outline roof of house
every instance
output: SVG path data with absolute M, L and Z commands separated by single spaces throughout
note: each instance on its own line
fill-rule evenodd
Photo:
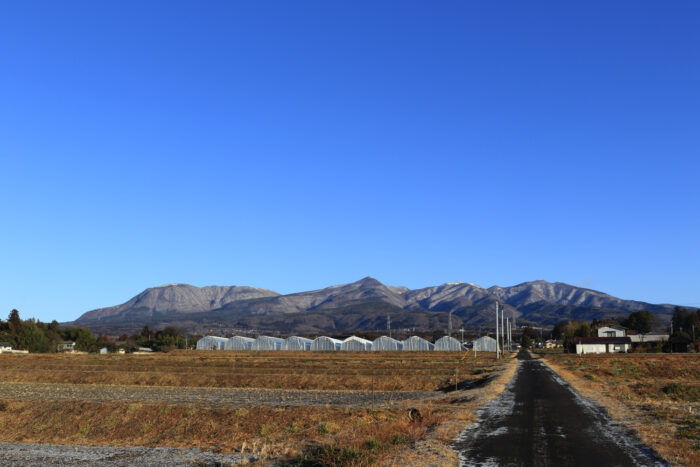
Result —
M 586 344 L 631 344 L 632 342 L 629 337 L 575 337 L 574 340 L 575 343 Z
M 600 325 L 596 327 L 596 329 L 609 328 L 621 330 L 627 330 L 628 328 L 619 324 L 603 324 L 605 325 Z

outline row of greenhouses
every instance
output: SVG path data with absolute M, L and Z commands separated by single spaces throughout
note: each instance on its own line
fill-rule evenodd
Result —
M 382 336 L 372 341 L 354 336 L 341 340 L 325 336 L 321 336 L 314 339 L 294 336 L 285 339 L 267 336 L 261 336 L 255 339 L 247 337 L 237 336 L 226 338 L 211 336 L 205 336 L 198 341 L 196 346 L 197 350 L 286 350 L 335 351 L 440 351 L 461 351 L 466 349 L 456 338 L 445 336 L 432 343 L 418 336 L 414 336 L 402 341 L 386 336 Z

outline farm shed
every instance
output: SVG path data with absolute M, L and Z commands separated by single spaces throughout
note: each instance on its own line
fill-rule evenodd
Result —
M 371 350 L 372 346 L 372 342 L 368 340 L 354 336 L 350 336 L 343 341 L 341 345 L 340 350 L 345 351 L 364 351 Z
M 247 337 L 239 336 L 235 336 L 229 339 L 228 339 L 224 347 L 225 350 L 251 350 L 254 339 Z
M 276 350 L 280 350 L 284 340 L 280 338 L 273 337 L 267 336 L 260 336 L 255 339 L 252 345 L 251 350 L 260 350 L 267 351 Z
M 661 342 L 668 341 L 670 338 L 669 334 L 665 332 L 652 332 L 645 334 L 632 334 L 628 335 L 633 343 L 650 342 Z
M 491 337 L 487 336 L 483 336 L 473 341 L 473 348 L 475 351 L 490 352 L 496 352 L 497 348 L 497 344 L 495 339 Z
M 228 339 L 220 337 L 214 336 L 205 336 L 197 341 L 196 348 L 198 350 L 223 350 L 224 346 Z
M 310 350 L 312 341 L 311 339 L 296 336 L 292 336 L 285 339 L 281 347 L 281 350 L 297 351 L 304 350 Z
M 432 343 L 420 337 L 416 336 L 413 336 L 403 341 L 403 350 L 408 351 L 425 351 L 434 350 L 435 345 Z
M 310 350 L 315 351 L 333 351 L 340 350 L 343 341 L 325 336 L 320 336 L 313 340 L 311 346 Z
M 402 342 L 387 336 L 381 336 L 373 341 L 372 346 L 372 351 L 395 351 L 402 350 L 403 346 Z
M 464 346 L 460 344 L 458 340 L 449 336 L 444 336 L 436 341 L 435 346 L 435 351 L 458 351 L 465 350 Z

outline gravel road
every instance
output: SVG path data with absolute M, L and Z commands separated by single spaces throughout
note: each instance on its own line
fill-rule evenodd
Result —
M 227 408 L 249 407 L 262 405 L 271 406 L 324 406 L 357 407 L 386 407 L 398 402 L 410 400 L 423 400 L 435 397 L 440 393 L 432 391 L 398 392 L 336 391 L 314 390 L 281 390 L 226 388 L 164 387 L 146 386 L 88 385 L 41 383 L 24 383 L 0 382 L 0 399 L 37 400 L 61 401 L 66 400 L 149 402 L 156 403 L 195 403 L 204 407 Z
M 468 428 L 454 447 L 460 452 L 462 465 L 477 466 L 519 466 L 523 465 L 560 466 L 624 466 L 661 465 L 646 448 L 626 435 L 624 428 L 611 421 L 604 412 L 581 397 L 552 371 L 538 360 L 532 359 L 527 352 L 521 352 L 515 377 L 500 396 L 477 411 L 478 421 Z
M 116 467 L 136 465 L 143 467 L 168 466 L 224 466 L 242 464 L 247 464 L 256 460 L 254 456 L 243 454 L 218 454 L 190 449 L 127 447 L 95 446 L 69 446 L 45 444 L 24 443 L 20 444 L 0 443 L 0 465 L 25 466 L 79 466 L 98 465 L 106 467 Z

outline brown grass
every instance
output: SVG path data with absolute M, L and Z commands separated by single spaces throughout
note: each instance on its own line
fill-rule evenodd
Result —
M 613 418 L 627 423 L 643 442 L 651 447 L 661 456 L 675 465 L 700 466 L 700 359 L 697 355 L 659 354 L 612 354 L 576 356 L 569 354 L 544 356 L 545 362 L 584 396 L 594 400 L 607 410 Z
M 454 385 L 455 370 L 465 376 L 478 371 L 488 371 L 497 365 L 495 358 L 481 354 L 476 362 L 471 359 L 460 360 L 464 354 L 453 352 L 345 352 L 341 353 L 277 352 L 180 351 L 167 354 L 141 355 L 0 355 L 0 379 L 9 382 L 28 382 L 165 386 L 263 388 L 274 389 L 311 389 L 401 391 L 433 390 Z
M 431 426 L 439 422 L 443 415 L 434 414 L 429 405 L 422 407 L 423 420 L 418 423 L 411 423 L 404 410 L 383 410 L 306 407 L 270 408 L 266 407 L 232 410 L 202 408 L 190 404 L 173 406 L 164 404 L 60 402 L 32 402 L 10 401 L 0 413 L 0 439 L 4 442 L 30 442 L 83 445 L 93 445 L 193 447 L 221 452 L 245 452 L 267 457 L 290 459 L 301 455 L 303 449 L 315 445 L 331 445 L 340 448 L 358 448 L 366 460 L 373 456 L 376 460 L 392 456 L 404 444 L 423 437 Z

